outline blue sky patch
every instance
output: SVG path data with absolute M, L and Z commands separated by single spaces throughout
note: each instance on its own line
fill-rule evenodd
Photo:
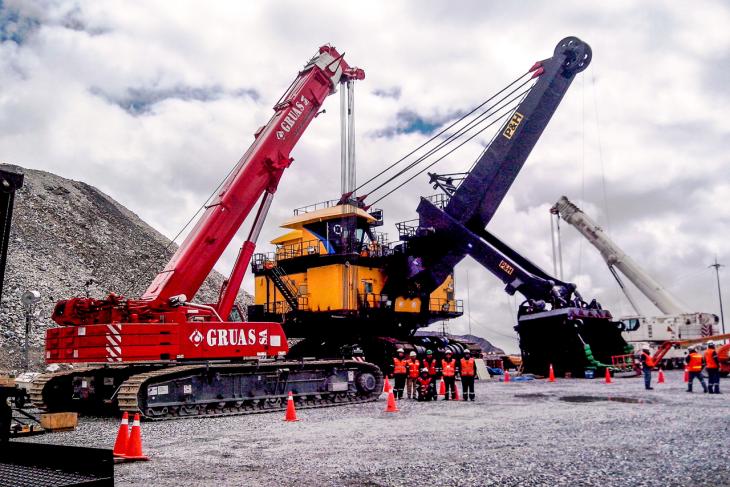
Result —
M 459 116 L 458 112 L 444 116 L 436 117 L 428 117 L 422 116 L 415 112 L 407 110 L 396 113 L 396 120 L 394 125 L 378 131 L 375 134 L 376 137 L 391 137 L 402 134 L 419 133 L 425 135 L 431 135 L 440 127 L 445 123 Z
M 185 101 L 214 101 L 225 96 L 248 97 L 257 101 L 261 96 L 255 89 L 237 89 L 229 92 L 219 86 L 201 87 L 177 86 L 172 88 L 157 89 L 153 88 L 128 88 L 123 96 L 117 96 L 106 93 L 100 88 L 92 87 L 91 92 L 119 106 L 132 115 L 142 115 L 148 113 L 154 105 L 168 99 L 177 99 Z
M 39 20 L 31 17 L 23 16 L 15 9 L 6 5 L 2 0 L 0 0 L 0 42 L 5 42 L 7 41 L 14 42 L 19 45 L 23 43 L 32 32 L 40 26 Z

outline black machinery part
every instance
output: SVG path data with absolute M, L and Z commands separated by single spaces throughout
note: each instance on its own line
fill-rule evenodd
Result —
M 564 311 L 570 310 L 555 310 L 557 311 L 520 316 L 515 330 L 519 333 L 522 356 L 523 372 L 547 377 L 551 364 L 557 377 L 569 373 L 574 377 L 584 377 L 586 369 L 595 367 L 595 363 L 590 363 L 585 346 L 589 345 L 594 359 L 602 364 L 610 366 L 612 362 L 612 356 L 624 354 L 628 352 L 626 343 L 623 339 L 617 323 L 609 319 L 588 317 L 574 318 Z
M 407 356 L 412 352 L 416 352 L 418 359 L 425 358 L 427 350 L 432 350 L 435 359 L 440 360 L 448 350 L 454 357 L 459 358 L 463 355 L 464 350 L 469 349 L 473 357 L 480 357 L 482 352 L 481 348 L 478 344 L 443 335 L 415 335 L 403 338 L 362 336 L 358 337 L 330 337 L 319 339 L 311 338 L 302 340 L 293 346 L 288 353 L 289 357 L 303 358 L 314 356 L 339 357 L 355 357 L 360 356 L 368 362 L 376 365 L 386 374 L 390 373 L 397 350 L 403 348 Z
M 69 446 L 11 441 L 0 443 L 0 484 L 4 487 L 73 487 L 77 486 L 92 487 L 112 487 L 114 483 L 114 463 L 112 450 Z
M 383 375 L 378 367 L 369 363 L 347 360 L 318 360 L 314 361 L 268 361 L 245 363 L 169 364 L 128 364 L 120 366 L 103 366 L 42 376 L 31 392 L 31 397 L 36 406 L 50 411 L 61 410 L 73 410 L 86 414 L 118 414 L 120 410 L 135 413 L 139 412 L 144 419 L 150 420 L 237 415 L 286 410 L 288 393 L 292 392 L 298 408 L 310 408 L 334 406 L 375 401 L 383 390 Z
M 15 192 L 22 187 L 24 175 L 21 173 L 0 169 L 0 297 L 2 297 L 2 293 L 4 277 L 12 217 L 14 202 Z

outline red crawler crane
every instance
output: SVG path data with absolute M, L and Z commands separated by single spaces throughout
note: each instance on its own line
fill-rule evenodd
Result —
M 259 360 L 284 356 L 288 350 L 287 340 L 279 323 L 227 322 L 268 210 L 284 170 L 292 163 L 291 151 L 318 112 L 326 97 L 335 92 L 339 83 L 364 78 L 364 71 L 349 66 L 333 46 L 323 46 L 303 69 L 274 108 L 274 116 L 255 133 L 255 142 L 243 155 L 187 238 L 140 299 L 128 299 L 111 293 L 106 299 L 74 298 L 57 302 L 52 319 L 62 327 L 47 330 L 45 359 L 50 363 L 107 362 L 115 365 L 44 376 L 32 389 L 33 402 L 49 409 L 67 408 L 97 411 L 106 407 L 119 408 L 153 417 L 218 414 L 284 406 L 288 391 L 305 398 L 314 406 L 327 402 L 373 399 L 382 386 L 380 373 L 374 366 L 326 362 L 266 365 Z M 187 299 L 194 296 L 259 199 L 260 205 L 248 237 L 240 251 L 230 277 L 225 281 L 217 303 L 200 305 Z M 211 365 L 210 360 L 227 361 L 220 365 Z

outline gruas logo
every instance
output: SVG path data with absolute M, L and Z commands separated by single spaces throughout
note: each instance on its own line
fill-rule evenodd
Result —
M 189 338 L 195 347 L 198 347 L 202 342 L 204 338 L 202 334 L 199 330 L 195 329 Z
M 310 104 L 309 100 L 303 95 L 301 95 L 299 101 L 296 101 L 289 112 L 284 118 L 280 125 L 281 130 L 276 132 L 276 136 L 280 140 L 284 138 L 285 134 L 290 132 L 303 113 L 306 106 Z
M 209 347 L 226 346 L 267 345 L 269 341 L 267 329 L 262 330 L 257 333 L 255 329 L 217 328 L 210 328 L 204 336 L 197 328 L 188 338 L 196 348 L 204 341 Z

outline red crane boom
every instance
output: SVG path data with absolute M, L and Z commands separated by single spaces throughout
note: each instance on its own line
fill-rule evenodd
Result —
M 258 199 L 263 195 L 262 209 L 257 216 L 257 220 L 262 220 L 283 173 L 293 160 L 290 156 L 291 151 L 329 94 L 334 93 L 341 78 L 365 78 L 362 70 L 352 69 L 333 47 L 323 46 L 317 55 L 306 65 L 288 91 L 274 107 L 275 112 L 270 121 L 255 134 L 256 140 L 240 160 L 232 173 L 224 183 L 217 197 L 207 208 L 195 227 L 176 252 L 163 271 L 159 273 L 142 297 L 153 307 L 164 306 L 170 297 L 182 294 L 192 298 L 196 293 L 248 215 Z M 222 295 L 226 309 L 219 309 L 221 316 L 226 317 L 235 296 L 240 286 L 240 280 L 236 283 L 230 281 Z M 250 244 L 243 247 L 236 269 L 246 269 L 256 240 L 249 238 Z

